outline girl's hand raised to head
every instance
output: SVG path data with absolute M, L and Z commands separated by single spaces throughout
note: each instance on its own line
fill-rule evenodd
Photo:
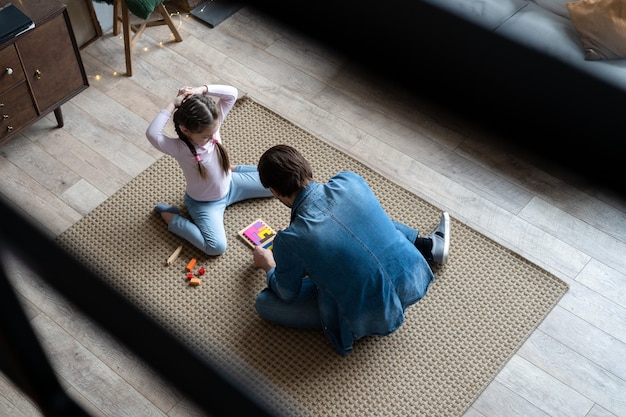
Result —
M 197 87 L 185 86 L 179 89 L 179 94 L 185 94 L 188 96 L 205 94 L 205 92 L 208 93 L 208 88 L 206 85 L 202 85 Z
M 187 97 L 187 96 L 179 91 L 179 93 L 175 99 L 173 103 L 175 108 L 178 108 Z
M 183 100 L 195 94 L 194 88 L 189 86 L 183 86 L 185 87 L 181 87 L 178 91 L 177 97 L 182 95 L 184 97 Z
M 176 109 L 181 105 L 183 101 L 194 95 L 200 95 L 205 93 L 206 89 L 208 93 L 208 87 L 203 85 L 198 87 L 184 86 L 179 89 L 175 100 L 174 101 L 174 105 Z

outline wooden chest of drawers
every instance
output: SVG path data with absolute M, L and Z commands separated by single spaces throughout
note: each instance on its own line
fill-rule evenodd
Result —
M 63 127 L 63 119 L 60 106 L 88 87 L 88 82 L 65 5 L 57 0 L 23 0 L 12 2 L 34 21 L 36 27 L 0 45 L 0 145 L 8 141 L 21 130 L 54 110 L 58 127 Z M 6 5 L 11 0 L 0 0 L 0 7 Z

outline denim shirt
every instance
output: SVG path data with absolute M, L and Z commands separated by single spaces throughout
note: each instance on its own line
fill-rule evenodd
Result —
M 355 340 L 367 335 L 386 335 L 398 329 L 403 322 L 405 309 L 422 298 L 434 277 L 429 265 L 413 244 L 418 232 L 390 219 L 363 178 L 356 173 L 344 171 L 338 174 L 324 184 L 312 182 L 296 197 L 291 209 L 291 222 L 287 228 L 277 233 L 273 250 L 277 266 L 267 272 L 267 285 L 285 302 L 293 300 L 300 291 L 303 278 L 309 277 L 317 288 L 318 302 L 324 333 L 336 350 L 344 355 L 349 354 Z

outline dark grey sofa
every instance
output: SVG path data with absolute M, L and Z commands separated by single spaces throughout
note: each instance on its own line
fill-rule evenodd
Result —
M 504 37 L 562 62 L 618 89 L 626 90 L 626 59 L 600 60 L 586 60 L 584 46 L 576 29 L 571 20 L 566 4 L 574 0 L 425 0 L 426 2 L 482 27 L 496 35 Z
M 625 192 L 621 167 L 626 157 L 626 62 L 622 60 L 594 62 L 585 61 L 581 43 L 567 15 L 563 0 L 434 0 L 414 1 L 398 0 L 372 1 L 340 0 L 327 4 L 266 0 L 250 3 L 256 8 L 320 40 L 371 71 L 424 99 L 429 99 L 464 117 L 471 118 L 496 132 L 504 140 L 515 143 L 602 186 Z

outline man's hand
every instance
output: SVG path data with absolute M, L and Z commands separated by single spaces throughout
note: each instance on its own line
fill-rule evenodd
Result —
M 275 267 L 276 265 L 272 251 L 264 248 L 260 246 L 256 246 L 253 251 L 253 260 L 255 266 L 261 268 L 266 272 Z

